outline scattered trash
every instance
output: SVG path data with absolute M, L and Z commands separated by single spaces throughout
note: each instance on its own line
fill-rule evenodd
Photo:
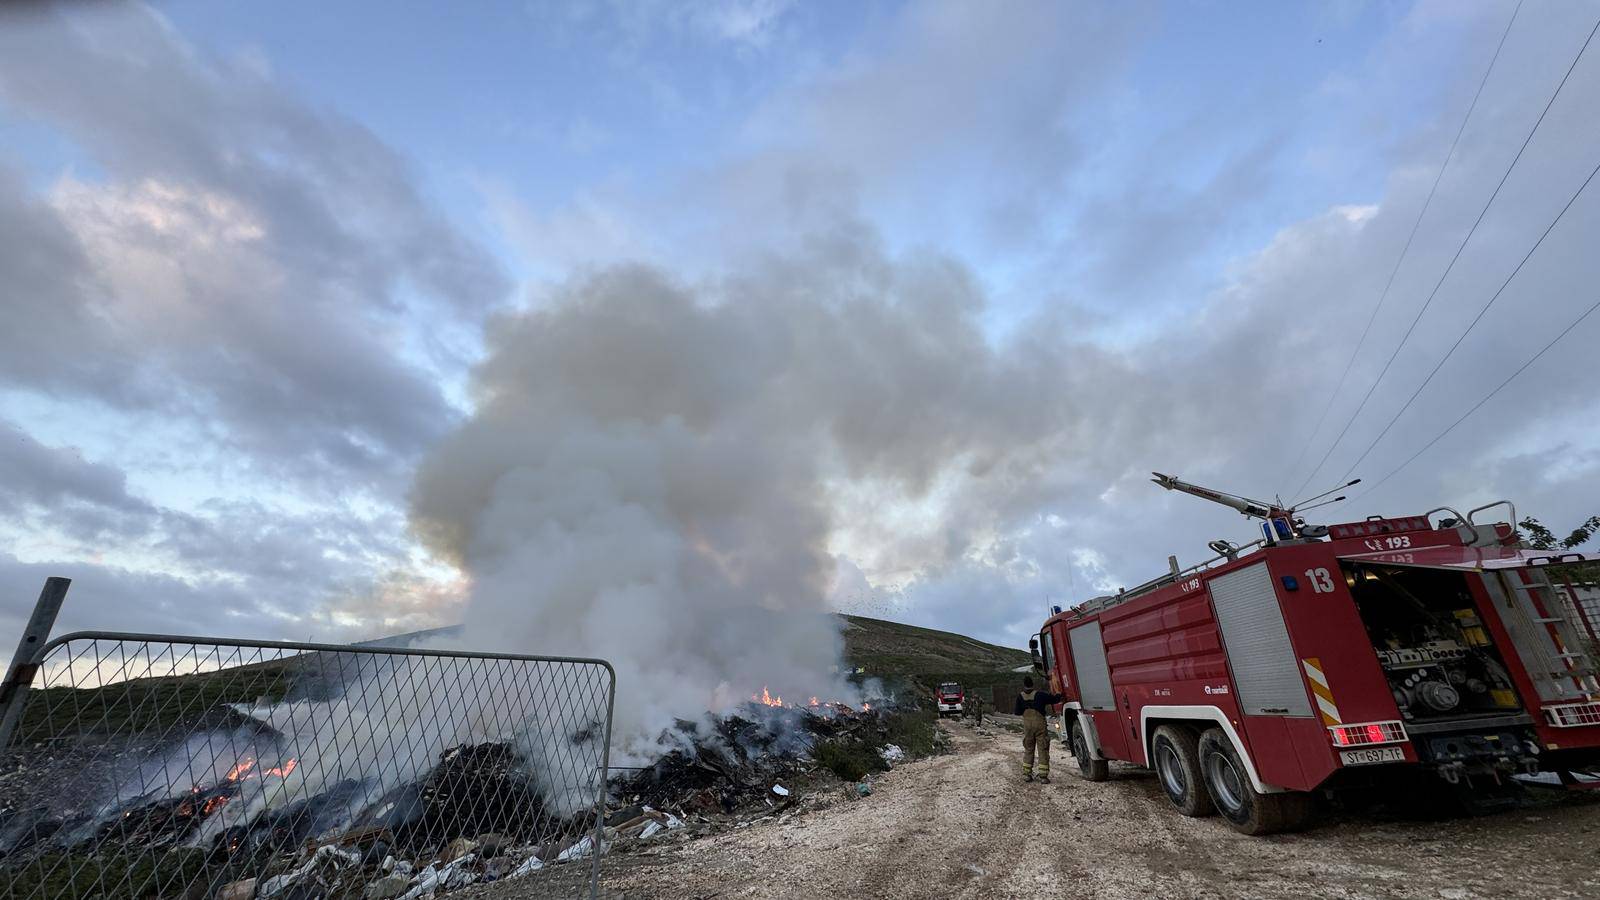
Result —
M 905 760 L 905 753 L 903 749 L 897 745 L 893 744 L 887 744 L 880 751 L 880 755 L 886 764 L 893 766 Z
M 781 797 L 789 797 L 790 791 L 781 785 L 775 784 L 772 788 L 773 793 Z
M 804 784 L 818 769 L 811 753 L 823 742 L 865 739 L 877 746 L 886 737 L 890 710 L 830 702 L 803 706 L 752 704 L 738 714 L 715 720 L 682 721 L 659 737 L 662 744 L 676 747 L 649 766 L 612 781 L 612 794 L 626 806 L 606 819 L 606 825 L 620 826 L 637 816 L 644 805 L 707 817 L 736 814 L 757 807 L 770 809 L 795 800 L 795 783 Z
M 425 896 L 430 896 L 435 892 L 442 882 L 438 869 L 432 865 L 428 865 L 417 876 L 410 889 L 399 900 L 413 900 Z
M 476 854 L 469 854 L 453 861 L 440 870 L 441 887 L 451 889 L 466 886 L 479 880 L 479 875 L 470 868 L 478 859 Z
M 390 874 L 369 883 L 363 893 L 364 900 L 392 900 L 399 897 L 406 892 L 411 881 L 407 876 L 399 874 Z
M 874 791 L 869 783 L 864 781 L 856 784 L 856 791 L 859 797 L 864 797 L 868 796 Z
M 291 893 L 295 896 L 305 896 L 332 893 L 330 889 L 336 885 L 340 879 L 341 870 L 360 865 L 362 855 L 330 845 L 325 845 L 317 849 L 305 863 L 288 873 L 270 878 L 260 883 L 256 896 L 263 898 L 269 898 Z
M 463 837 L 458 837 L 449 842 L 446 846 L 442 858 L 447 862 L 451 862 L 477 850 L 479 846 L 477 842 L 471 839 Z
M 506 877 L 512 879 L 521 877 L 541 869 L 545 866 L 536 854 L 530 857 L 518 866 Z
M 589 835 L 562 851 L 556 858 L 556 862 L 567 862 L 586 857 L 592 852 L 593 840 Z
M 491 832 L 478 835 L 475 839 L 480 857 L 487 859 L 498 857 L 509 848 L 512 842 L 511 838 L 503 834 Z

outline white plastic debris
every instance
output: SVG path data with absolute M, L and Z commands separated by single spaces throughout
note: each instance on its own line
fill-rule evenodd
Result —
M 544 864 L 537 855 L 533 855 L 516 867 L 506 878 L 512 879 L 524 876 L 530 874 L 543 868 Z
M 305 863 L 288 873 L 269 879 L 261 883 L 257 896 L 264 898 L 273 897 L 299 884 L 318 868 L 337 869 L 360 864 L 361 854 L 331 845 L 326 845 L 317 849 Z
M 592 850 L 592 836 L 586 836 L 580 841 L 563 850 L 557 857 L 557 862 L 567 862 L 587 857 Z
M 772 792 L 780 796 L 788 797 L 791 792 L 780 784 L 775 784 L 772 788 Z
M 439 870 L 430 864 L 421 871 L 413 882 L 411 889 L 401 896 L 400 900 L 416 900 L 423 897 L 431 897 L 440 884 L 441 880 Z
M 640 833 L 639 838 L 645 840 L 666 829 L 661 823 L 656 821 L 650 821 Z
M 470 853 L 453 861 L 439 870 L 440 888 L 447 889 L 453 889 L 469 885 L 478 880 L 479 876 L 468 868 L 476 859 L 476 855 Z
M 898 746 L 893 744 L 889 744 L 880 749 L 880 755 L 884 762 L 892 766 L 905 760 L 905 752 Z

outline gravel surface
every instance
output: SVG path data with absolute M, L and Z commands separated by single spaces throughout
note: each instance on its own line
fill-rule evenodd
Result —
M 1137 769 L 1118 770 L 1112 782 L 1096 785 L 1078 780 L 1070 756 L 1058 748 L 1054 784 L 1024 784 L 1018 777 L 1020 740 L 1004 729 L 983 735 L 964 723 L 942 725 L 953 737 L 955 753 L 899 767 L 876 781 L 872 797 L 824 803 L 802 814 L 646 851 L 612 855 L 604 861 L 604 894 L 613 898 L 857 898 L 1160 897 L 1257 898 L 1306 897 L 1507 898 L 1600 897 L 1600 797 L 1587 794 L 1484 818 L 1425 822 L 1387 822 L 1372 817 L 1335 819 L 1303 833 L 1258 839 L 1236 834 L 1217 818 L 1189 819 L 1175 813 L 1149 774 Z M 473 896 L 506 900 L 530 896 L 513 882 L 478 888 Z

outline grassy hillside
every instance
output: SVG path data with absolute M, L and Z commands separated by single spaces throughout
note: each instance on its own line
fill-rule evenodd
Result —
M 1024 650 L 1002 647 L 982 642 L 959 634 L 852 615 L 843 615 L 846 661 L 851 666 L 865 667 L 869 674 L 917 675 L 956 671 L 974 672 L 1008 670 L 1031 663 L 1030 655 Z
M 885 679 L 892 684 L 902 684 L 927 697 L 940 682 L 951 681 L 963 684 L 969 697 L 981 697 L 987 709 L 993 687 L 1003 685 L 1007 694 L 1020 688 L 1023 675 L 1014 669 L 1031 664 L 1030 655 L 1024 650 L 997 646 L 954 633 L 845 614 L 845 654 L 848 666 L 865 668 L 868 675 Z
M 99 733 L 162 732 L 177 726 L 190 728 L 215 718 L 223 704 L 255 702 L 259 697 L 281 698 L 296 680 L 323 668 L 315 664 L 316 653 L 187 675 L 134 679 L 95 689 L 54 688 L 31 691 L 14 745 L 20 747 L 83 729 Z M 990 684 L 1020 685 L 1021 675 L 1014 670 L 1031 662 L 1027 651 L 988 644 L 959 634 L 852 615 L 843 615 L 846 665 L 865 668 L 867 675 L 913 686 L 925 696 L 941 681 L 956 681 L 966 686 L 970 694 L 988 697 Z M 405 644 L 406 635 L 373 644 Z

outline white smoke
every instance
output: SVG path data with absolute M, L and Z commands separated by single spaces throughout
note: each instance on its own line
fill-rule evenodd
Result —
M 839 695 L 840 636 L 826 600 L 836 571 L 938 566 L 1006 550 L 995 536 L 1020 499 L 1052 488 L 1039 476 L 1075 444 L 1116 437 L 1110 425 L 1085 426 L 1094 406 L 1111 402 L 1073 388 L 1107 378 L 1105 358 L 1073 345 L 1045 322 L 1003 346 L 993 346 L 981 325 L 986 301 L 964 270 L 942 259 L 889 260 L 861 230 L 844 228 L 793 257 L 768 260 L 713 283 L 688 285 L 650 267 L 618 267 L 580 278 L 528 310 L 491 323 L 488 356 L 476 373 L 476 412 L 423 463 L 412 497 L 414 524 L 426 541 L 469 574 L 472 584 L 464 642 L 473 647 L 603 657 L 617 666 L 617 742 L 637 750 L 675 720 L 733 707 L 764 687 L 791 700 Z

